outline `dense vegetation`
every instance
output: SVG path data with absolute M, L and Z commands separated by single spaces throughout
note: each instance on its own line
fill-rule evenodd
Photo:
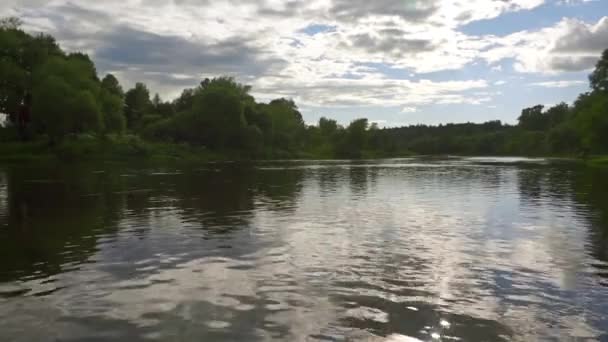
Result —
M 430 126 L 421 125 L 382 129 L 364 119 L 357 119 L 344 128 L 333 119 L 322 118 L 317 125 L 307 127 L 295 103 L 288 99 L 277 99 L 267 103 L 258 103 L 250 93 L 251 88 L 227 77 L 205 79 L 195 88 L 185 89 L 177 99 L 169 102 L 161 100 L 158 94 L 152 97 L 146 84 L 138 83 L 126 92 L 111 73 L 100 79 L 93 63 L 86 54 L 63 52 L 52 37 L 47 35 L 30 35 L 20 29 L 20 20 L 13 18 L 0 20 L 0 112 L 9 114 L 11 126 L 0 129 L 0 138 L 7 147 L 44 142 L 42 148 L 63 150 L 67 146 L 75 150 L 94 141 L 96 146 L 126 144 L 130 152 L 146 154 L 151 147 L 169 144 L 220 155 L 228 153 L 257 158 L 299 157 L 335 158 L 387 157 L 414 154 L 527 155 L 580 155 L 608 153 L 608 50 L 604 52 L 590 78 L 591 91 L 580 95 L 573 105 L 563 103 L 546 109 L 541 105 L 523 109 L 517 125 L 506 125 L 498 121 Z M 95 153 L 95 149 L 80 149 L 86 153 Z

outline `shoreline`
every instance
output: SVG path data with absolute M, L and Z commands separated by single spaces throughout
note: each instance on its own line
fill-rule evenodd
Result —
M 110 162 L 146 161 L 164 163 L 182 162 L 195 163 L 226 161 L 258 161 L 337 160 L 374 160 L 419 157 L 507 157 L 540 158 L 578 162 L 591 166 L 608 166 L 608 155 L 597 155 L 584 159 L 574 156 L 560 156 L 552 155 L 544 156 L 532 155 L 528 156 L 514 155 L 417 155 L 413 154 L 385 155 L 379 155 L 372 152 L 364 154 L 363 158 L 354 159 L 336 158 L 329 158 L 305 153 L 291 154 L 281 151 L 267 153 L 266 157 L 242 151 L 211 151 L 204 147 L 173 143 L 160 143 L 143 140 L 137 136 L 125 135 L 127 136 L 101 138 L 91 137 L 67 140 L 57 146 L 49 146 L 48 142 L 42 140 L 27 142 L 0 142 L 0 164 L 16 164 L 36 162 L 61 162 L 70 163 L 103 161 Z

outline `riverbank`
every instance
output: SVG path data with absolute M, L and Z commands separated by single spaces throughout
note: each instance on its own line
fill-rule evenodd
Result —
M 255 154 L 242 151 L 225 150 L 216 152 L 203 147 L 184 144 L 150 142 L 142 139 L 135 135 L 109 136 L 101 138 L 88 135 L 83 135 L 78 137 L 74 137 L 54 146 L 50 146 L 47 140 L 41 140 L 26 142 L 0 142 L 0 162 L 5 163 L 37 162 L 52 161 L 74 162 L 83 161 L 114 161 L 143 160 L 155 162 L 180 162 L 195 163 L 200 162 L 238 160 L 244 161 L 251 160 L 289 159 L 330 160 L 335 158 L 309 153 L 290 154 L 283 151 L 268 151 L 263 154 Z M 382 155 L 369 151 L 363 151 L 361 159 L 378 159 L 404 157 L 412 156 L 413 154 L 405 152 L 399 155 Z M 608 155 L 599 155 L 588 158 L 584 163 L 590 166 L 608 167 Z M 567 157 L 567 159 L 580 160 L 574 157 Z
M 15 140 L 0 142 L 0 162 L 7 163 L 50 161 L 77 162 L 82 161 L 114 161 L 143 160 L 157 162 L 188 162 L 192 163 L 201 162 L 237 160 L 241 161 L 254 160 L 288 160 L 292 159 L 321 160 L 337 159 L 324 151 L 302 151 L 295 153 L 283 150 L 269 149 L 255 152 L 251 151 L 224 149 L 220 151 L 213 151 L 201 146 L 162 142 L 155 142 L 143 139 L 136 135 L 111 135 L 100 137 L 85 134 L 70 137 L 55 145 L 51 146 L 46 138 L 25 142 Z M 353 159 L 378 159 L 411 156 L 410 152 L 404 152 L 398 155 L 390 155 L 366 150 L 361 152 L 361 157 Z
M 8 163 L 54 161 L 74 162 L 79 161 L 121 161 L 137 159 L 142 159 L 156 161 L 181 161 L 202 162 L 215 160 L 238 159 L 244 159 L 245 156 L 228 153 L 218 154 L 201 147 L 178 144 L 156 143 L 145 141 L 136 136 L 130 135 L 112 136 L 101 138 L 85 136 L 66 140 L 54 146 L 50 146 L 46 140 L 42 140 L 27 142 L 6 142 L 0 143 L 0 162 Z
M 608 167 L 608 156 L 604 156 L 606 155 L 602 156 L 595 156 L 587 160 L 587 164 L 593 166 L 595 166 Z

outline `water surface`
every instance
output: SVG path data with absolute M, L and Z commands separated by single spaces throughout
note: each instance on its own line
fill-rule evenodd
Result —
M 408 336 L 425 341 L 608 340 L 608 171 L 568 163 L 534 159 L 468 158 L 430 159 L 416 158 L 383 161 L 271 162 L 253 164 L 213 163 L 192 167 L 167 167 L 111 165 L 0 167 L 0 341 L 269 341 L 379 341 L 388 336 Z

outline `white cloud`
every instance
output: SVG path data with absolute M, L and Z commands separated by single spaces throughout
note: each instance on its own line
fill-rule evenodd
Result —
M 591 69 L 600 57 L 602 51 L 608 47 L 608 17 L 603 17 L 595 24 L 586 23 L 580 20 L 564 18 L 554 26 L 531 32 L 527 31 L 518 32 L 504 37 L 492 37 L 487 39 L 492 42 L 492 47 L 480 55 L 490 63 L 495 63 L 506 58 L 512 58 L 516 60 L 514 67 L 516 71 L 526 73 L 532 72 L 547 73 L 554 73 L 566 71 L 579 71 Z
M 469 90 L 487 88 L 487 82 L 482 80 L 433 82 L 428 80 L 423 80 L 415 82 L 407 80 L 397 80 L 372 76 L 359 79 L 329 78 L 314 80 L 304 80 L 281 77 L 263 77 L 253 82 L 254 94 L 258 97 L 268 99 L 276 97 L 286 97 L 293 98 L 297 103 L 307 106 L 342 107 L 359 106 L 377 106 L 386 107 L 423 105 L 433 103 L 448 104 L 461 103 L 476 104 L 487 101 L 487 97 L 469 96 L 463 93 Z
M 532 86 L 536 86 L 550 88 L 564 88 L 576 86 L 586 85 L 587 83 L 586 81 L 576 80 L 563 80 L 559 81 L 553 81 L 539 82 L 529 84 Z

